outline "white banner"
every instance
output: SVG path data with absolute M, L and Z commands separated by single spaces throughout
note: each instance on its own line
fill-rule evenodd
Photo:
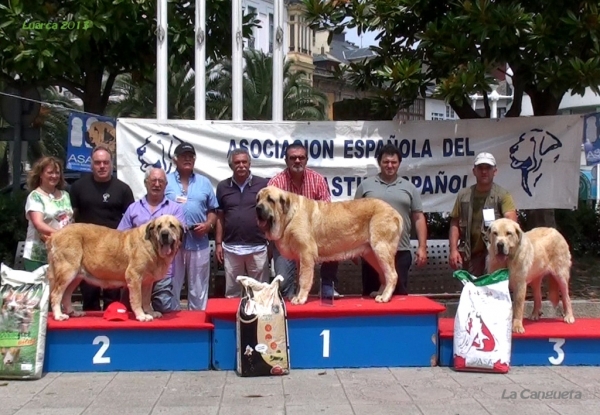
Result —
M 421 192 L 425 212 L 448 212 L 452 209 L 458 190 L 476 183 L 472 171 L 475 154 L 484 151 L 492 153 L 498 162 L 498 171 L 494 181 L 510 191 L 519 209 L 565 208 L 569 209 L 577 207 L 583 121 L 580 115 L 559 116 L 443 121 L 414 121 L 401 123 L 390 121 L 365 122 L 361 121 L 339 122 L 220 122 L 184 120 L 161 121 L 141 119 L 117 119 L 117 176 L 130 185 L 137 200 L 144 195 L 143 174 L 149 166 L 159 166 L 170 172 L 176 170 L 171 158 L 176 146 L 183 141 L 193 144 L 197 151 L 196 172 L 207 176 L 215 187 L 218 182 L 233 175 L 226 160 L 230 151 L 240 147 L 248 148 L 252 157 L 252 173 L 270 178 L 285 168 L 284 155 L 288 145 L 298 140 L 308 148 L 309 158 L 308 166 L 327 177 L 333 200 L 351 199 L 360 181 L 380 172 L 375 156 L 377 149 L 388 143 L 396 144 L 403 155 L 399 173 L 413 182 Z

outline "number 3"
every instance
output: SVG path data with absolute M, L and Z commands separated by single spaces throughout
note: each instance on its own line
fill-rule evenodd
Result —
M 556 357 L 552 356 L 548 357 L 549 362 L 553 365 L 560 365 L 564 360 L 565 355 L 564 351 L 562 347 L 565 343 L 565 339 L 561 338 L 550 338 L 548 342 L 555 343 L 552 349 L 556 352 L 557 356 Z
M 104 354 L 108 349 L 110 344 L 110 339 L 106 336 L 96 336 L 93 341 L 93 345 L 97 345 L 101 343 L 101 346 L 93 358 L 93 364 L 111 364 L 111 357 L 105 357 Z

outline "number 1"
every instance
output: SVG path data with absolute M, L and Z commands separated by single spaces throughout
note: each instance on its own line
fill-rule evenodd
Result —
M 323 337 L 323 357 L 325 358 L 329 358 L 330 348 L 330 330 L 323 330 L 320 335 L 321 336 Z

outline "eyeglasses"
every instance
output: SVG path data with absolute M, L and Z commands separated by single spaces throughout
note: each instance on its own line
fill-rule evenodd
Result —
M 165 184 L 166 182 L 165 180 L 161 179 L 148 179 L 146 180 L 150 183 L 154 183 Z
M 300 161 L 304 161 L 308 158 L 305 156 L 288 156 L 288 159 L 293 161 L 296 160 Z

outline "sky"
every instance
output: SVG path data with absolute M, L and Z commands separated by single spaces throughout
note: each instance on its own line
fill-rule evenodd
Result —
M 363 33 L 360 38 L 357 34 L 356 28 L 353 29 L 346 29 L 347 33 L 346 36 L 346 40 L 354 43 L 360 47 L 368 47 L 373 45 L 377 45 L 375 38 L 378 34 L 378 32 L 373 32 Z

